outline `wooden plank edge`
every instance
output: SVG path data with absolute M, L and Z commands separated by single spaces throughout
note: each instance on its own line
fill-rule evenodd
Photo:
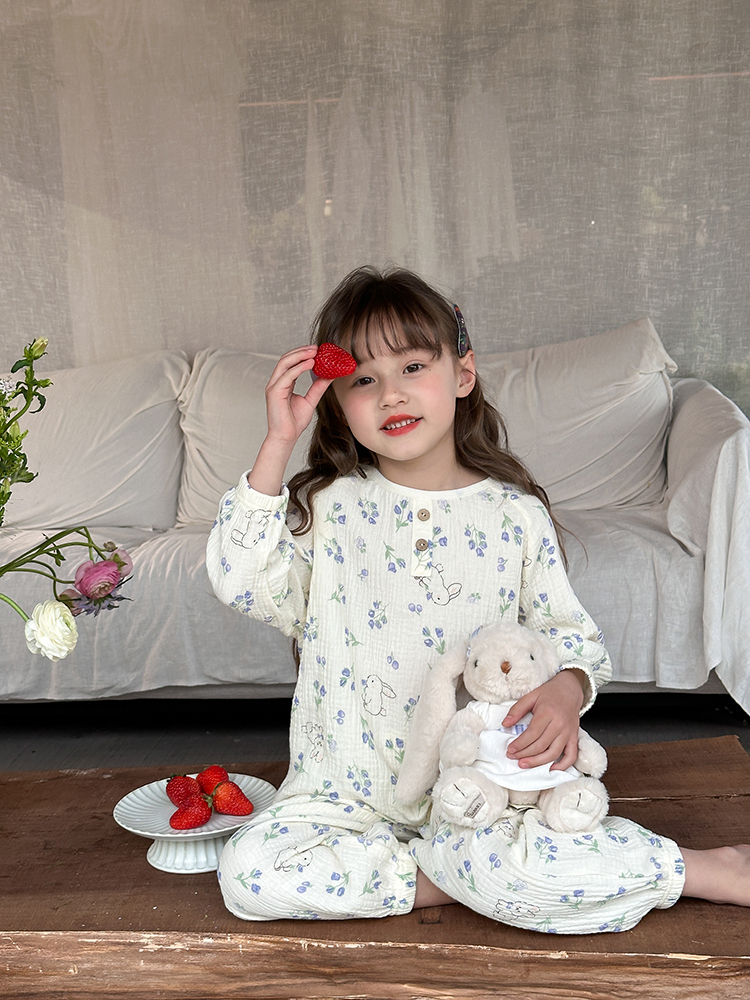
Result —
M 652 954 L 508 949 L 482 945 L 418 944 L 398 942 L 335 942 L 316 939 L 240 934 L 185 934 L 173 932 L 66 932 L 0 931 L 0 998 L 56 997 L 113 1000 L 135 995 L 141 1000 L 177 997 L 223 998 L 373 998 L 377 1000 L 432 1000 L 444 997 L 479 999 L 504 993 L 511 981 L 515 1000 L 553 999 L 551 983 L 561 996 L 575 996 L 585 982 L 589 1000 L 631 1000 L 647 990 L 650 1000 L 662 997 L 703 998 L 720 989 L 723 1000 L 745 1000 L 750 994 L 750 956 L 723 956 L 692 954 Z

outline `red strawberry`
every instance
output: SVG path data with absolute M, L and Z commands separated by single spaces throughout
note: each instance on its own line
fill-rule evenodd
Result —
M 212 800 L 213 806 L 217 813 L 233 815 L 249 815 L 253 810 L 254 806 L 237 784 L 230 780 L 226 780 L 219 783 L 214 790 Z
M 200 794 L 201 790 L 199 784 L 195 778 L 185 775 L 174 775 L 167 780 L 166 789 L 166 793 L 171 802 L 179 806 L 183 801 L 192 795 Z
M 177 810 L 170 818 L 169 822 L 171 827 L 179 830 L 190 829 L 204 825 L 211 817 L 213 811 L 203 795 L 199 793 L 189 797 L 180 804 Z
M 201 790 L 205 793 L 210 795 L 219 782 L 227 780 L 228 776 L 226 769 L 219 765 L 215 764 L 208 767 L 198 774 L 197 780 Z
M 324 343 L 319 346 L 312 371 L 315 376 L 326 379 L 334 379 L 352 374 L 357 366 L 355 359 L 346 351 L 333 343 Z

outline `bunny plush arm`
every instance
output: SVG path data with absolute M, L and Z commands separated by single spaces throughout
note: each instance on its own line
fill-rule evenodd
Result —
M 576 768 L 586 775 L 599 779 L 606 771 L 608 762 L 605 749 L 584 730 L 579 728 L 578 743 L 578 756 L 574 763 Z
M 443 768 L 473 764 L 478 756 L 480 744 L 479 737 L 485 727 L 484 720 L 468 705 L 457 713 L 448 725 L 440 745 L 440 762 Z

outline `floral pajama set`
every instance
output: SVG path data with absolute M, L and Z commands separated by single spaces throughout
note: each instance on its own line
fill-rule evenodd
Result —
M 422 492 L 393 484 L 372 468 L 364 479 L 357 473 L 341 478 L 316 495 L 314 526 L 306 535 L 292 536 L 286 524 L 288 492 L 270 497 L 250 489 L 244 476 L 223 498 L 207 547 L 207 568 L 216 594 L 228 605 L 278 628 L 298 641 L 302 662 L 291 711 L 289 772 L 270 807 L 251 818 L 227 843 L 218 866 L 221 889 L 229 911 L 247 920 L 376 917 L 409 912 L 413 907 L 417 868 L 452 897 L 486 916 L 511 924 L 554 934 L 628 930 L 652 907 L 669 907 L 680 897 L 685 877 L 678 845 L 623 818 L 608 817 L 592 834 L 563 834 L 546 827 L 537 808 L 510 808 L 493 827 L 473 829 L 431 815 L 429 798 L 406 807 L 394 802 L 395 785 L 424 675 L 444 652 L 479 626 L 505 618 L 545 633 L 558 648 L 562 668 L 580 668 L 589 677 L 589 708 L 597 687 L 609 680 L 611 666 L 598 629 L 576 599 L 565 573 L 548 513 L 537 499 L 490 479 L 456 491 Z

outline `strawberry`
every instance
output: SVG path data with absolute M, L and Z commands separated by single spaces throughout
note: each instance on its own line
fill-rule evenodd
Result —
M 196 777 L 201 790 L 205 793 L 209 795 L 214 791 L 214 789 L 219 782 L 227 780 L 228 776 L 226 769 L 219 765 L 215 764 L 205 769 Z
M 333 343 L 324 343 L 319 346 L 312 371 L 315 376 L 325 379 L 334 379 L 352 374 L 357 366 L 355 359 L 346 351 Z
M 249 815 L 253 810 L 254 806 L 237 784 L 230 780 L 226 780 L 219 783 L 214 789 L 212 799 L 213 808 L 219 813 L 233 815 Z
M 166 794 L 172 803 L 179 805 L 191 795 L 200 794 L 201 791 L 200 786 L 196 779 L 183 774 L 172 775 L 167 781 L 166 788 Z
M 190 796 L 180 804 L 177 810 L 170 818 L 169 823 L 172 828 L 180 830 L 190 829 L 204 825 L 211 818 L 212 812 L 211 807 L 202 794 L 198 793 Z

